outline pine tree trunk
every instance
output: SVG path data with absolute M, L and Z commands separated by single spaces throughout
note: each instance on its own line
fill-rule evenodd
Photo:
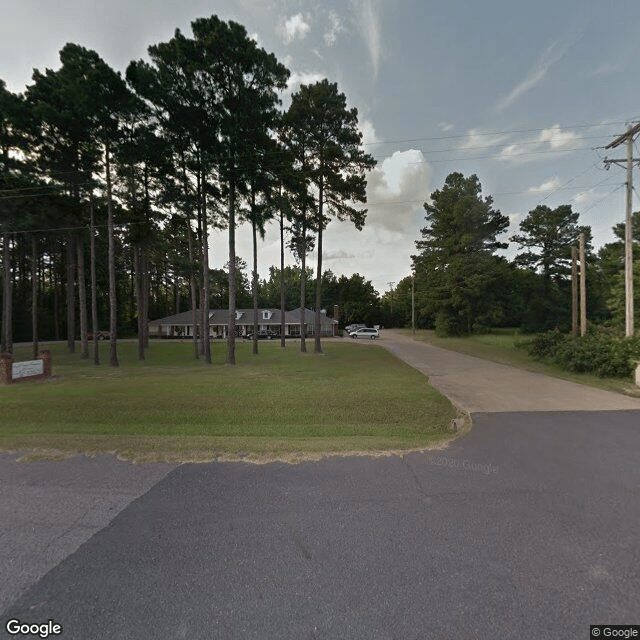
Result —
M 202 241 L 203 263 L 203 298 L 202 302 L 203 318 L 202 326 L 203 330 L 204 357 L 207 364 L 211 364 L 211 353 L 210 334 L 209 311 L 210 285 L 209 268 L 209 261 L 208 230 L 205 181 L 203 175 L 202 186 L 202 220 L 203 228 Z
M 112 190 L 110 170 L 110 153 L 108 142 L 105 146 L 105 164 L 107 191 L 108 233 L 108 254 L 109 288 L 110 328 L 110 366 L 115 367 L 119 366 L 117 351 L 117 308 L 116 285 L 115 256 L 115 248 L 114 225 L 112 199 Z
M 252 354 L 257 356 L 259 352 L 258 347 L 258 283 L 257 260 L 257 231 L 255 221 L 252 221 L 252 228 L 253 250 L 253 270 L 252 279 L 253 301 L 254 320 L 253 325 Z M 255 201 L 253 193 L 252 196 L 252 205 L 255 206 Z
M 321 335 L 321 295 L 322 273 L 322 236 L 324 223 L 323 216 L 323 202 L 324 190 L 323 177 L 321 174 L 319 182 L 318 205 L 318 218 L 319 222 L 318 226 L 317 245 L 316 249 L 318 254 L 316 280 L 316 303 L 314 327 L 315 341 L 315 345 L 314 352 L 318 354 L 322 354 Z
M 2 332 L 0 353 L 13 353 L 12 324 L 12 279 L 10 234 L 6 231 L 3 236 L 3 299 L 2 322 Z
M 84 256 L 84 245 L 81 236 L 77 238 L 77 265 L 78 281 L 79 303 L 80 332 L 81 348 L 81 357 L 88 360 L 89 354 L 87 333 L 88 331 L 87 305 L 86 294 L 85 265 Z
M 227 340 L 228 350 L 226 363 L 236 365 L 235 351 L 236 309 L 236 257 L 235 234 L 235 183 L 233 177 L 230 182 L 229 207 L 228 223 L 229 251 L 229 304 L 228 333 Z
M 97 284 L 96 261 L 95 238 L 95 218 L 93 200 L 90 200 L 90 264 L 91 292 L 92 332 L 93 330 L 93 342 L 94 364 L 99 366 L 100 362 L 99 354 L 98 333 L 99 328 L 98 323 Z
M 195 268 L 193 250 L 193 235 L 190 217 L 187 218 L 188 242 L 189 268 L 190 278 L 191 303 L 192 317 L 193 326 L 192 329 L 192 337 L 194 352 L 194 356 L 197 360 L 199 357 L 198 348 L 197 325 L 197 287 L 195 275 Z
M 204 272 L 204 258 L 202 250 L 203 246 L 202 204 L 202 189 L 200 167 L 199 165 L 196 174 L 197 217 L 197 249 L 200 260 L 200 275 L 202 279 Z M 202 281 L 199 288 L 200 309 L 199 322 L 200 327 L 199 336 L 199 355 L 204 356 L 205 349 L 204 346 L 204 324 L 203 320 L 204 306 L 204 282 Z
M 303 210 L 302 237 L 301 273 L 300 280 L 300 350 L 303 354 L 307 352 L 306 343 L 306 320 L 305 316 L 306 298 L 306 236 L 306 210 Z
M 143 345 L 145 349 L 148 349 L 150 345 L 149 340 L 149 310 L 150 288 L 149 263 L 146 246 L 144 244 L 141 248 L 141 265 L 142 279 L 141 283 L 142 289 L 142 301 L 143 323 Z
M 54 268 L 53 273 L 54 299 L 53 303 L 54 305 L 53 314 L 54 312 L 54 339 L 56 342 L 60 340 L 60 329 L 59 306 L 59 294 L 58 277 L 57 273 Z
M 74 240 L 73 235 L 69 235 L 66 246 L 66 266 L 67 270 L 66 295 L 67 321 L 67 345 L 69 353 L 75 353 L 75 261 Z
M 138 343 L 138 357 L 139 361 L 145 361 L 144 344 L 144 313 L 143 290 L 142 257 L 142 250 L 138 244 L 134 248 L 134 269 L 135 291 L 135 302 L 136 306 Z
M 280 264 L 280 301 L 281 319 L 280 323 L 281 343 L 281 348 L 285 348 L 286 344 L 286 337 L 285 302 L 285 290 L 284 267 L 284 223 L 282 207 L 280 209 Z M 280 196 L 282 196 L 282 187 L 280 190 Z
M 31 239 L 32 269 L 31 274 L 32 296 L 31 304 L 32 326 L 32 347 L 33 359 L 36 359 L 38 355 L 38 263 L 37 240 L 35 234 L 32 234 Z

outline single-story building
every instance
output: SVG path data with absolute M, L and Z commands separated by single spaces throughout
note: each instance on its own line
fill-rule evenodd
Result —
M 149 335 L 159 337 L 193 337 L 193 311 L 187 311 L 182 313 L 149 322 Z M 211 309 L 209 313 L 210 337 L 227 338 L 229 311 L 220 309 Z M 281 327 L 281 311 L 277 309 L 258 309 L 258 331 L 271 330 L 279 336 Z M 241 337 L 253 333 L 254 323 L 254 309 L 236 309 L 236 336 Z M 300 337 L 301 317 L 300 308 L 285 312 L 285 337 Z M 328 317 L 323 309 L 321 313 L 321 335 L 326 337 L 338 335 L 338 321 Z M 307 336 L 312 336 L 315 317 L 315 312 L 309 309 L 305 309 L 305 324 Z M 201 324 L 201 311 L 197 309 L 197 327 Z

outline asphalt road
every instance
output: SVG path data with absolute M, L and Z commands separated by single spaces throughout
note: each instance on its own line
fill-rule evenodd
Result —
M 193 638 L 334 638 L 338 639 L 509 638 L 566 639 L 589 638 L 589 623 L 640 624 L 640 467 L 636 459 L 640 446 L 640 411 L 578 413 L 509 413 L 476 415 L 474 430 L 445 451 L 382 459 L 333 459 L 297 465 L 204 464 L 178 467 L 144 493 L 18 599 L 0 618 L 40 624 L 50 619 L 62 626 L 64 639 Z
M 589 624 L 640 624 L 640 401 L 528 373 L 409 341 L 386 332 L 379 342 L 431 377 L 431 383 L 474 416 L 473 430 L 443 451 L 399 457 L 334 459 L 296 465 L 228 463 L 193 465 L 130 465 L 107 456 L 20 464 L 8 453 L 0 457 L 0 637 L 39 637 L 9 635 L 6 621 L 62 626 L 61 638 L 93 639 L 202 638 L 240 639 L 303 638 L 369 639 L 532 638 L 542 639 L 589 638 Z

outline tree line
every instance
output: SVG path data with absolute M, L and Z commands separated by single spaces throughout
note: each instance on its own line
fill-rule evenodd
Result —
M 235 311 L 242 281 L 235 241 L 238 224 L 250 224 L 253 238 L 251 289 L 253 306 L 257 309 L 260 299 L 257 242 L 269 220 L 277 221 L 281 235 L 280 304 L 286 303 L 284 252 L 288 244 L 299 264 L 299 306 L 304 310 L 308 294 L 306 254 L 316 248 L 314 350 L 321 353 L 320 312 L 323 301 L 323 232 L 333 218 L 363 227 L 366 216 L 366 174 L 376 161 L 362 150 L 357 112 L 329 79 L 299 87 L 286 111 L 280 108 L 290 71 L 249 37 L 242 25 L 213 16 L 192 21 L 190 36 L 176 30 L 171 40 L 148 47 L 148 60 L 131 61 L 124 75 L 112 69 L 96 52 L 72 43 L 61 48 L 59 69 L 34 70 L 33 81 L 22 94 L 13 94 L 0 79 L 0 232 L 2 236 L 2 351 L 12 351 L 14 326 L 21 335 L 29 324 L 35 354 L 39 336 L 65 338 L 72 353 L 79 335 L 82 358 L 89 358 L 89 333 L 93 333 L 93 360 L 99 364 L 97 333 L 108 316 L 111 366 L 118 366 L 117 337 L 135 318 L 140 360 L 148 345 L 148 320 L 171 307 L 191 309 L 201 334 L 193 337 L 194 356 L 211 363 L 209 340 L 209 307 L 212 301 L 230 309 L 226 363 L 235 364 Z M 210 228 L 227 229 L 228 263 L 223 273 L 210 269 L 208 239 Z M 307 350 L 303 334 L 300 349 Z
M 508 231 L 509 219 L 494 207 L 492 196 L 483 196 L 481 184 L 476 175 L 466 176 L 455 171 L 447 177 L 442 188 L 435 191 L 424 205 L 426 223 L 416 244 L 417 252 L 412 258 L 412 276 L 405 277 L 394 290 L 385 294 L 381 302 L 384 312 L 393 309 L 389 323 L 398 326 L 410 326 L 412 287 L 414 292 L 417 327 L 434 328 L 439 335 L 460 335 L 484 331 L 493 327 L 520 327 L 525 333 L 544 332 L 555 328 L 567 333 L 572 325 L 571 247 L 577 245 L 579 234 L 584 233 L 586 241 L 586 293 L 588 322 L 624 327 L 624 223 L 612 227 L 617 240 L 594 252 L 590 226 L 579 225 L 579 215 L 568 203 L 554 208 L 539 204 L 520 221 L 519 231 L 508 238 L 519 245 L 520 252 L 511 262 L 496 252 L 508 246 L 499 239 Z M 635 282 L 640 278 L 640 214 L 633 215 L 634 260 Z M 636 286 L 636 323 L 639 319 L 640 287 Z

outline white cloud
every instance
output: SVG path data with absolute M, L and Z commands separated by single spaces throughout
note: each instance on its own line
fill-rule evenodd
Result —
M 301 72 L 293 71 L 289 79 L 287 87 L 289 91 L 293 91 L 297 87 L 302 84 L 308 85 L 310 84 L 314 84 L 324 79 L 325 75 L 315 72 Z
M 367 198 L 368 205 L 367 225 L 383 228 L 387 231 L 393 231 L 402 234 L 408 234 L 415 239 L 416 229 L 416 217 L 420 217 L 424 201 L 428 198 L 431 173 L 431 169 L 420 150 L 397 151 L 387 158 L 368 174 Z
M 537 136 L 511 143 L 503 148 L 498 156 L 500 160 L 518 163 L 526 162 L 538 159 L 548 158 L 549 153 L 555 151 L 564 151 L 572 148 L 582 139 L 580 135 L 570 130 L 562 130 L 560 126 L 557 124 L 549 128 L 542 130 Z
M 541 143 L 548 142 L 552 149 L 558 149 L 572 145 L 581 137 L 573 131 L 562 131 L 558 123 L 550 128 L 543 130 L 540 134 L 539 139 Z
M 560 186 L 560 181 L 557 176 L 552 177 L 538 186 L 531 187 L 528 191 L 531 193 L 542 193 L 555 190 Z
M 289 44 L 296 39 L 304 39 L 310 30 L 310 26 L 304 19 L 304 18 L 301 12 L 290 17 L 282 24 L 278 27 L 278 31 L 283 39 L 285 44 Z
M 359 128 L 362 134 L 362 140 L 363 144 L 374 144 L 379 142 L 373 123 L 369 119 L 365 119 L 359 122 Z
M 544 79 L 551 67 L 559 62 L 579 37 L 580 33 L 572 29 L 562 38 L 555 41 L 542 52 L 536 62 L 522 81 L 513 88 L 511 92 L 501 99 L 496 106 L 496 110 L 500 112 L 512 105 L 515 102 L 524 94 L 532 89 Z
M 617 72 L 621 66 L 608 63 L 603 63 L 591 71 L 586 74 L 588 78 L 608 75 Z
M 570 199 L 570 202 L 576 205 L 583 208 L 589 205 L 592 205 L 606 197 L 609 193 L 597 190 L 594 188 L 578 193 Z
M 500 145 L 509 139 L 509 135 L 504 134 L 484 133 L 474 129 L 470 129 L 467 133 L 466 137 L 460 142 L 459 147 L 460 150 L 467 150 L 486 149 Z
M 354 11 L 356 21 L 359 29 L 367 45 L 375 77 L 377 77 L 381 55 L 381 22 L 376 0 L 351 0 Z
M 339 34 L 345 30 L 340 16 L 333 10 L 329 12 L 329 20 L 331 24 L 330 29 L 324 35 L 324 41 L 328 48 L 334 45 L 337 39 Z
M 323 252 L 323 261 L 335 261 L 348 260 L 352 259 L 356 257 L 353 253 L 348 252 L 343 249 L 327 252 Z
M 438 126 L 443 132 L 447 132 L 452 130 L 456 127 L 452 123 L 442 122 L 438 124 Z

